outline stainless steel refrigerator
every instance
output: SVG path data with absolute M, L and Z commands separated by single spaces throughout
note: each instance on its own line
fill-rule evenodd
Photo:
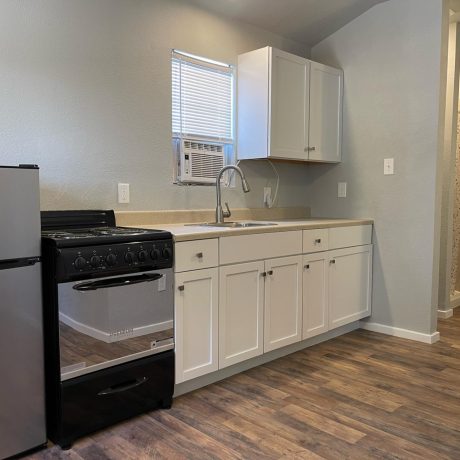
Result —
M 17 167 L 0 166 L 0 376 L 0 459 L 46 444 L 43 339 L 40 248 L 41 248 L 39 190 L 39 171 L 36 166 L 22 165 Z

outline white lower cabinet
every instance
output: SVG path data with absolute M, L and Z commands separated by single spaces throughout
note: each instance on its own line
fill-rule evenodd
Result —
M 321 252 L 303 256 L 303 320 L 302 339 L 306 339 L 328 331 L 329 330 L 328 307 L 328 270 L 329 258 L 327 252 Z
M 372 244 L 305 255 L 303 261 L 303 327 L 302 338 L 306 339 L 369 316 L 371 307 L 372 265 Z
M 179 273 L 175 274 L 175 340 L 176 362 L 176 384 L 194 378 L 218 370 L 218 267 Z
M 300 341 L 302 334 L 302 256 L 284 257 L 265 261 L 265 267 L 266 275 L 265 279 L 264 352 L 267 352 Z
M 175 299 L 176 383 L 180 383 L 238 363 L 274 350 L 324 333 L 330 330 L 369 316 L 371 307 L 372 263 L 371 225 L 311 230 L 295 231 L 226 237 L 182 243 L 176 256 Z M 208 265 L 221 263 L 213 268 Z
M 329 285 L 328 289 L 329 303 L 329 328 L 332 329 L 363 318 L 370 315 L 371 301 L 372 271 L 372 245 L 365 245 L 331 251 L 329 253 Z
M 302 255 L 220 267 L 219 336 L 219 367 L 223 368 L 287 345 L 300 341 L 302 333 Z
M 220 267 L 219 298 L 219 368 L 223 368 L 262 354 L 263 350 L 263 337 L 264 261 L 231 265 Z

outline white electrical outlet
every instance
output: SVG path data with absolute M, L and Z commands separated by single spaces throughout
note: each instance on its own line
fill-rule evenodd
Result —
M 273 205 L 271 194 L 271 187 L 264 187 L 264 199 L 263 197 L 264 206 L 265 206 L 269 208 Z
M 130 185 L 127 183 L 118 183 L 118 203 L 125 204 L 130 202 L 130 188 L 129 190 Z
M 390 175 L 394 174 L 394 158 L 386 158 L 388 159 L 384 159 L 384 175 Z
M 347 195 L 347 182 L 338 182 L 338 197 L 341 198 L 345 198 Z

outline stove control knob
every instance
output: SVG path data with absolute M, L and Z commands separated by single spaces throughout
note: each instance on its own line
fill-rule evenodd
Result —
M 152 259 L 154 260 L 158 260 L 160 256 L 160 251 L 157 249 L 153 249 L 150 254 Z
M 107 255 L 106 260 L 107 265 L 112 266 L 116 264 L 117 260 L 117 258 L 115 254 L 111 253 Z
M 86 266 L 86 262 L 87 262 L 85 258 L 81 256 L 79 256 L 75 259 L 74 264 L 75 268 L 78 269 L 84 269 Z
M 131 264 L 132 263 L 135 261 L 135 257 L 136 257 L 134 253 L 132 252 L 127 252 L 125 255 L 125 260 L 126 262 Z
M 144 250 L 141 250 L 138 254 L 138 258 L 141 262 L 145 262 L 148 256 L 148 251 Z
M 99 256 L 95 255 L 93 255 L 90 260 L 90 263 L 92 267 L 96 267 L 99 266 L 100 262 L 101 262 L 101 258 Z
M 166 247 L 165 247 L 163 251 L 163 257 L 166 259 L 170 259 L 172 255 L 172 252 L 170 248 Z

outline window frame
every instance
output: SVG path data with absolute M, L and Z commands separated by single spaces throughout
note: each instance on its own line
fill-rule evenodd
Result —
M 237 162 L 236 146 L 237 126 L 237 99 L 236 95 L 237 87 L 237 74 L 235 65 L 221 62 L 175 49 L 171 49 L 171 137 L 174 148 L 173 149 L 176 156 L 174 162 L 174 175 L 173 180 L 175 184 L 184 185 L 190 185 L 192 184 L 183 183 L 179 180 L 177 155 L 179 153 L 177 149 L 183 139 L 187 139 L 194 140 L 199 142 L 220 143 L 224 146 L 224 165 L 235 165 Z M 181 124 L 179 132 L 174 131 L 174 113 L 175 113 L 173 101 L 174 83 L 173 67 L 175 61 L 185 61 L 200 67 L 221 70 L 226 68 L 226 72 L 230 77 L 231 86 L 230 101 L 230 126 L 231 138 L 225 137 L 216 137 L 204 135 L 184 133 Z M 234 187 L 234 174 L 225 174 L 224 181 L 221 185 Z M 192 185 L 209 185 L 204 183 L 196 183 Z M 179 118 L 183 115 L 179 107 Z

